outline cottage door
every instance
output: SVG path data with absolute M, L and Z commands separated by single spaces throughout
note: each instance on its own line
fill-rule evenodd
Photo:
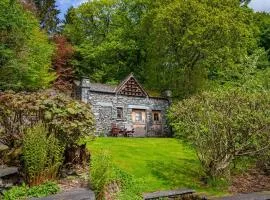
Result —
M 141 136 L 145 136 L 146 134 L 146 114 L 145 110 L 134 109 L 132 112 L 132 118 L 133 124 L 135 135 L 136 136 L 140 137 Z

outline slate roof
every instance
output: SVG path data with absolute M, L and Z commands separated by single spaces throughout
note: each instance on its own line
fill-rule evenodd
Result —
M 93 91 L 102 92 L 115 93 L 115 91 L 116 87 L 110 85 L 98 83 L 91 83 L 90 86 L 90 90 Z
M 81 83 L 80 87 L 89 88 L 90 91 L 96 92 L 111 93 L 116 94 L 122 87 L 130 78 L 134 78 L 137 83 L 138 83 L 140 87 L 146 95 L 147 96 L 151 97 L 149 98 L 168 99 L 160 96 L 151 96 L 147 93 L 134 76 L 132 72 L 131 74 L 126 77 L 121 83 L 115 86 L 106 84 L 97 83 L 93 83 L 88 79 L 83 79 Z M 77 86 L 79 86 L 78 84 Z

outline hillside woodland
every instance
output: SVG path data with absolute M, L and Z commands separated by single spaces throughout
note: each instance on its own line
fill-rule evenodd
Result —
M 1 152 L 0 163 L 19 166 L 22 170 L 25 191 L 31 190 L 30 187 L 43 184 L 47 187 L 54 187 L 53 183 L 46 183 L 47 180 L 56 180 L 60 171 L 67 163 L 80 164 L 87 162 L 86 137 L 89 142 L 94 134 L 95 121 L 90 106 L 71 98 L 74 81 L 87 77 L 93 82 L 116 85 L 130 73 L 134 74 L 151 95 L 159 94 L 166 90 L 171 90 L 173 102 L 168 112 L 168 118 L 175 137 L 194 149 L 203 171 L 202 182 L 209 185 L 224 180 L 230 180 L 238 169 L 244 166 L 258 171 L 268 177 L 270 173 L 270 27 L 270 14 L 256 12 L 247 6 L 250 1 L 228 0 L 95 0 L 86 2 L 75 8 L 69 8 L 63 20 L 58 19 L 59 11 L 54 0 L 0 0 L 0 141 L 10 149 L 6 152 Z M 103 158 L 96 157 L 92 167 L 98 170 Z M 98 185 L 99 193 L 103 195 L 106 185 Z M 78 152 L 82 154 L 79 159 L 72 159 Z M 97 178 L 100 172 L 95 170 Z

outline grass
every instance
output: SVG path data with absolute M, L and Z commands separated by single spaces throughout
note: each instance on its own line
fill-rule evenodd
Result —
M 216 196 L 222 195 L 226 193 L 223 189 L 216 187 L 208 187 L 202 184 L 200 180 L 203 174 L 199 162 L 193 149 L 186 144 L 176 139 L 162 138 L 98 138 L 94 141 L 89 142 L 87 146 L 92 155 L 102 150 L 110 152 L 114 164 L 123 170 L 134 176 L 134 178 L 144 181 L 143 188 L 144 192 L 151 192 L 160 190 L 164 190 L 186 188 L 194 189 L 198 192 Z

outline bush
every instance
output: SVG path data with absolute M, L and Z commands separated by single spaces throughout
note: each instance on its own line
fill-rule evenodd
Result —
M 97 194 L 103 191 L 105 186 L 110 182 L 112 174 L 112 164 L 110 156 L 107 153 L 103 152 L 101 154 L 93 157 L 91 157 L 90 172 L 90 181 L 91 185 Z
M 23 140 L 23 159 L 24 167 L 26 178 L 26 180 L 30 186 L 39 184 L 49 180 L 54 180 L 58 173 L 59 167 L 62 165 L 64 148 L 63 147 L 53 134 L 50 134 L 43 124 L 39 124 L 27 130 Z
M 46 183 L 36 186 L 30 188 L 26 185 L 24 184 L 21 186 L 16 186 L 9 190 L 5 192 L 4 193 L 3 199 L 6 200 L 13 200 L 24 199 L 32 197 L 45 197 L 49 195 L 56 194 L 60 189 L 58 185 L 56 183 L 52 182 L 46 182 Z
M 14 93 L 12 92 L 0 93 L 0 141 L 11 148 L 15 147 L 16 148 L 21 147 L 24 130 L 40 122 L 44 123 L 50 132 L 51 133 L 55 134 L 56 138 L 67 147 L 70 147 L 77 143 L 80 138 L 93 135 L 95 122 L 89 105 L 83 103 L 75 100 L 63 94 L 49 90 L 50 91 L 45 91 L 33 93 Z
M 121 200 L 132 199 L 137 200 L 141 199 L 141 194 L 140 196 L 141 189 L 138 185 L 142 184 L 135 180 L 132 176 L 116 167 L 112 162 L 109 154 L 105 152 L 102 152 L 98 155 L 94 155 L 91 160 L 90 169 L 90 184 L 93 188 L 99 199 L 106 199 L 111 198 Z
M 239 90 L 230 90 L 228 91 L 207 92 L 177 103 L 172 106 L 169 112 L 169 117 L 171 124 L 175 131 L 175 136 L 189 141 L 196 148 L 198 157 L 208 177 L 215 177 L 229 173 L 230 164 L 235 159 L 242 156 L 262 154 L 263 151 L 269 148 L 270 112 L 270 94 L 266 92 L 256 93 L 250 93 Z

